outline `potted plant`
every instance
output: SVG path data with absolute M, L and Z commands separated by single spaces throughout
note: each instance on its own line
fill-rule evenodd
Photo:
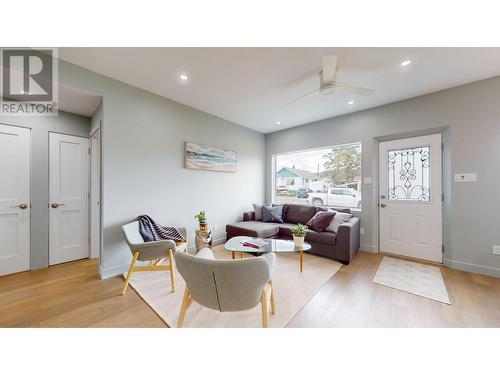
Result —
M 297 224 L 297 225 L 293 227 L 292 232 L 295 245 L 296 246 L 302 247 L 304 243 L 304 239 L 306 234 L 307 228 L 307 226 L 301 224 Z
M 206 218 L 206 214 L 205 211 L 200 211 L 196 216 L 195 214 L 195 219 L 197 219 L 199 223 L 199 227 L 201 231 L 205 231 L 207 228 Z

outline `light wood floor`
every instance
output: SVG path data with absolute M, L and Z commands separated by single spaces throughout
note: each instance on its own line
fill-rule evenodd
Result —
M 372 283 L 372 279 L 382 258 L 380 254 L 360 252 L 349 266 L 345 266 L 333 276 L 289 323 L 287 327 L 500 327 L 500 279 L 443 268 L 442 272 L 451 301 L 451 306 Z M 124 296 L 119 295 L 123 280 L 119 277 L 100 281 L 96 260 L 83 260 L 35 271 L 0 277 L 0 327 L 167 327 L 163 322 L 136 293 L 131 287 Z

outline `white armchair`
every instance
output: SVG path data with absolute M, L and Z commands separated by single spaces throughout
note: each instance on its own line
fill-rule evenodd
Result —
M 121 227 L 125 237 L 126 241 L 132 253 L 133 258 L 121 292 L 122 296 L 126 292 L 132 273 L 142 271 L 163 271 L 170 270 L 172 292 L 175 292 L 174 265 L 174 252 L 179 251 L 183 251 L 187 252 L 187 241 L 177 246 L 175 242 L 171 240 L 166 240 L 147 242 L 144 241 L 139 231 L 139 221 L 134 221 Z M 136 261 L 150 261 L 149 266 L 136 266 Z M 185 228 L 177 228 L 184 238 L 187 238 L 187 233 Z M 160 265 L 167 258 L 169 259 L 169 265 Z

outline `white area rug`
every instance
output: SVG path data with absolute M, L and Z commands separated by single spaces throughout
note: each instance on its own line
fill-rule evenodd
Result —
M 448 294 L 439 268 L 434 266 L 426 265 L 394 258 L 384 257 L 373 280 L 373 282 L 427 298 L 435 300 L 443 303 L 450 304 Z
M 284 327 L 291 319 L 340 268 L 341 264 L 332 260 L 304 253 L 304 263 L 303 274 L 299 270 L 299 254 L 289 253 L 291 254 L 277 254 L 275 268 L 273 272 L 273 283 L 275 294 L 277 313 L 269 315 L 269 327 Z M 170 277 L 167 272 L 140 272 L 133 274 L 130 284 L 137 292 L 170 327 L 176 327 L 185 287 L 185 282 L 177 271 L 175 276 L 176 284 L 176 292 L 172 294 L 170 284 Z M 262 327 L 261 310 L 260 304 L 251 310 L 240 312 L 221 312 L 208 309 L 194 302 L 187 311 L 184 327 L 211 327 L 215 328 L 230 327 L 234 328 L 253 327 Z M 215 248 L 214 253 L 217 259 L 230 259 L 230 253 L 220 248 Z

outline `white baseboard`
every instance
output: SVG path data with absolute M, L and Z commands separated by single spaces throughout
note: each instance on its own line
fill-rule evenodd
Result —
M 449 268 L 456 269 L 468 272 L 482 274 L 487 276 L 500 277 L 500 269 L 498 268 L 484 266 L 463 262 L 453 260 L 448 258 L 443 258 L 443 264 Z
M 360 250 L 361 250 L 373 253 L 378 253 L 378 247 L 375 245 L 361 243 L 360 246 Z
M 101 278 L 101 279 L 105 279 L 119 275 L 128 272 L 129 266 L 130 268 L 130 263 L 126 263 L 128 264 L 123 264 L 111 267 L 105 268 L 101 267 L 100 266 L 99 271 Z

